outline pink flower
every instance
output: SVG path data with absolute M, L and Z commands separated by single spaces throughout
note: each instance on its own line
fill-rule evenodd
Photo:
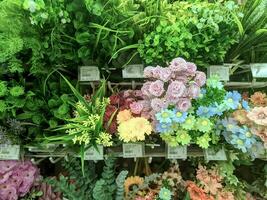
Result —
M 12 171 L 8 171 L 10 172 L 7 172 L 2 175 L 0 173 L 0 184 L 3 184 L 4 183 L 9 179 L 13 172 Z
M 143 94 L 141 90 L 134 90 L 133 92 L 133 96 L 136 97 L 143 97 Z
M 253 127 L 251 130 L 251 132 L 255 135 L 259 136 L 261 140 L 262 140 L 265 145 L 267 145 L 267 127 L 260 126 L 258 127 Z
M 197 67 L 194 63 L 190 62 L 187 62 L 187 70 L 186 71 L 189 76 L 194 76 L 196 72 L 197 68 Z
M 185 85 L 188 81 L 188 77 L 185 75 L 179 75 L 175 77 L 175 80 L 178 81 L 183 82 Z
M 151 100 L 151 106 L 153 110 L 153 111 L 158 112 L 162 110 L 163 109 L 167 108 L 167 105 L 163 99 L 157 98 L 155 98 Z
M 144 70 L 144 78 L 153 78 L 153 73 L 154 67 L 151 66 L 147 66 Z
M 190 99 L 186 98 L 181 98 L 176 105 L 176 108 L 181 111 L 184 112 L 186 112 L 190 107 L 191 109 L 191 103 Z
M 179 101 L 180 97 L 173 96 L 171 93 L 167 93 L 166 97 L 165 97 L 168 105 L 169 104 L 175 104 Z
M 2 160 L 1 162 L 0 160 L 0 174 L 3 173 L 5 173 L 11 170 L 18 165 L 18 162 L 16 161 L 6 161 Z
M 131 90 L 127 90 L 123 92 L 123 98 L 127 98 L 131 96 L 133 91 Z
M 188 93 L 189 97 L 195 99 L 199 97 L 200 93 L 200 87 L 195 83 L 194 83 L 190 85 L 188 89 Z
M 3 200 L 17 200 L 18 198 L 18 196 L 17 191 L 15 187 L 9 185 L 3 184 L 4 185 L 0 185 L 0 199 Z
M 163 67 L 157 66 L 155 68 L 154 66 L 153 73 L 153 78 L 155 79 L 159 79 L 160 77 L 160 75 L 162 68 Z
M 143 94 L 144 95 L 148 97 L 152 96 L 151 95 L 149 91 L 150 86 L 152 82 L 148 81 L 149 82 L 145 82 L 142 87 L 141 90 Z
M 206 82 L 206 76 L 204 72 L 197 71 L 196 74 L 195 79 L 194 77 L 194 81 L 199 85 L 199 87 L 203 86 Z
M 140 100 L 142 101 L 138 101 L 143 105 L 143 111 L 145 111 L 145 112 L 150 110 L 151 109 L 151 105 L 150 100 Z
M 19 190 L 18 190 L 20 194 L 20 196 L 23 196 L 27 194 L 32 186 L 34 182 L 37 170 L 35 167 L 32 166 L 30 167 L 26 170 L 21 172 L 21 176 L 23 177 L 23 181 L 19 188 Z
M 170 96 L 177 97 L 177 98 L 182 96 L 186 89 L 186 88 L 183 82 L 178 81 L 174 81 L 171 83 L 170 84 L 167 91 L 167 95 Z
M 267 107 L 254 107 L 247 115 L 248 118 L 252 121 L 258 125 L 267 126 Z
M 150 94 L 152 94 L 154 96 L 159 97 L 163 94 L 164 90 L 164 82 L 160 81 L 161 80 L 157 80 L 153 82 L 150 84 L 149 90 Z
M 224 192 L 219 192 L 218 196 L 218 200 L 235 200 L 233 193 L 228 191 L 222 191 Z
M 162 68 L 159 75 L 161 81 L 162 80 L 164 82 L 168 82 L 171 78 L 171 76 L 172 74 L 170 69 L 168 68 Z
M 151 117 L 150 113 L 148 112 L 142 112 L 141 115 L 141 117 L 145 117 L 144 118 L 149 120 Z
M 170 66 L 169 67 L 171 71 L 176 72 L 186 71 L 187 69 L 187 63 L 183 58 L 179 58 L 179 57 L 174 59 L 170 62 Z
M 130 108 L 132 113 L 135 114 L 140 114 L 143 109 L 143 104 L 139 102 L 134 102 L 130 104 Z

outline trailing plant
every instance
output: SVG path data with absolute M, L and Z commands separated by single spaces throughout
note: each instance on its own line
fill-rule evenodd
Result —
M 116 185 L 117 187 L 115 200 L 123 200 L 124 198 L 124 191 L 125 193 L 124 187 L 124 183 L 126 178 L 128 174 L 128 171 L 124 170 L 120 172 L 116 179 Z

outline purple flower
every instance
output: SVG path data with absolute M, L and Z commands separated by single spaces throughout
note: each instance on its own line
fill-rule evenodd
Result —
M 164 82 L 160 81 L 161 80 L 157 80 L 153 82 L 150 84 L 149 91 L 149 93 L 153 95 L 154 96 L 159 97 L 163 94 L 164 90 Z
M 189 97 L 195 99 L 199 97 L 200 93 L 200 86 L 199 88 L 198 84 L 194 83 L 190 85 L 188 89 L 188 93 Z
M 3 184 L 4 183 L 9 179 L 13 172 L 12 171 L 8 171 L 10 172 L 7 172 L 2 175 L 0 173 L 0 184 Z
M 150 110 L 151 109 L 151 105 L 150 100 L 140 100 L 142 101 L 138 101 L 143 105 L 143 111 L 146 112 Z
M 177 97 L 177 98 L 182 96 L 184 93 L 186 89 L 186 88 L 183 82 L 178 81 L 174 81 L 171 83 L 170 84 L 167 91 L 167 95 L 175 97 Z
M 196 72 L 197 68 L 197 67 L 194 63 L 190 62 L 187 62 L 187 68 L 186 73 L 190 76 L 194 76 Z
M 152 73 L 153 73 L 153 77 L 151 78 L 158 79 L 160 78 L 160 75 L 162 68 L 163 67 L 157 66 L 155 68 L 154 66 Z
M 158 112 L 159 112 L 163 109 L 167 108 L 167 106 L 166 102 L 162 99 L 158 98 L 155 98 L 151 100 L 151 106 L 153 110 L 153 111 Z
M 168 68 L 162 68 L 159 75 L 160 76 L 160 80 L 164 81 L 162 82 L 168 82 L 171 78 L 171 74 L 172 76 L 171 70 Z
M 134 90 L 133 93 L 134 97 L 143 97 L 143 94 L 141 90 Z
M 168 104 L 176 104 L 179 100 L 181 98 L 172 95 L 171 93 L 167 93 L 166 97 L 165 97 Z
M 183 82 L 185 85 L 188 81 L 188 79 L 186 75 L 180 75 L 180 74 L 177 76 L 175 76 L 175 80 L 178 81 Z
M 35 167 L 32 166 L 30 167 L 26 170 L 21 172 L 21 176 L 23 177 L 23 181 L 19 188 L 19 190 L 18 190 L 20 194 L 20 196 L 23 196 L 27 194 L 32 186 L 34 182 L 37 170 Z
M 204 72 L 197 71 L 196 74 L 195 79 L 194 77 L 194 81 L 199 85 L 199 87 L 203 86 L 206 82 L 206 76 Z
M 187 69 L 187 62 L 182 58 L 178 58 L 180 57 L 173 59 L 170 63 L 169 67 L 172 72 L 177 72 L 186 71 Z
M 18 196 L 16 188 L 10 185 L 4 184 L 2 185 L 0 185 L 0 199 L 3 200 L 17 200 L 18 198 Z
M 154 67 L 150 66 L 147 66 L 144 70 L 144 77 L 147 78 L 153 78 L 153 73 Z
M 0 174 L 3 173 L 5 173 L 11 170 L 18 165 L 18 162 L 16 161 L 6 161 L 2 160 L 4 161 L 0 161 Z
M 151 95 L 149 91 L 150 86 L 152 82 L 148 81 L 149 82 L 145 82 L 142 87 L 141 90 L 143 94 L 144 95 L 148 97 L 152 96 Z
M 186 98 L 181 98 L 176 105 L 176 109 L 180 110 L 180 111 L 184 112 L 188 111 L 189 107 L 190 109 L 192 105 L 191 106 L 191 102 L 190 99 Z
M 135 114 L 140 114 L 142 112 L 143 108 L 143 104 L 139 102 L 134 102 L 130 104 L 130 108 L 132 113 Z

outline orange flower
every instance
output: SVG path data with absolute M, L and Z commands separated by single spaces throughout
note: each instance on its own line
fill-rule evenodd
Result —
M 253 104 L 257 106 L 265 106 L 267 102 L 266 94 L 261 92 L 255 92 L 251 97 L 250 99 Z
M 118 124 L 123 123 L 121 122 L 127 121 L 132 118 L 132 112 L 131 114 L 130 110 L 125 109 L 125 110 L 119 112 L 117 116 L 117 120 Z
M 248 117 L 247 116 L 248 112 L 246 110 L 242 109 L 243 110 L 237 110 L 233 112 L 233 118 L 241 124 L 244 125 L 244 124 L 248 124 L 250 121 Z
M 187 187 L 187 190 L 190 196 L 190 199 L 193 200 L 214 200 L 214 198 L 205 194 L 204 190 L 198 187 L 195 183 L 191 181 L 187 181 L 186 183 Z

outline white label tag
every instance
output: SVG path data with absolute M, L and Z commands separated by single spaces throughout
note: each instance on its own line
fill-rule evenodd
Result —
M 141 64 L 136 64 L 134 65 L 129 65 L 125 67 L 122 71 L 123 78 L 143 78 L 144 68 L 145 67 Z
M 213 148 L 209 148 L 205 150 L 205 156 L 207 161 L 212 160 L 227 160 L 227 158 L 224 148 L 222 148 L 219 150 L 217 150 Z
M 144 155 L 144 144 L 142 143 L 124 143 L 123 146 L 123 157 L 126 158 L 130 158 L 143 157 Z
M 187 157 L 187 146 L 182 146 L 172 147 L 168 145 L 167 146 L 167 158 L 170 159 L 186 159 Z
M 251 67 L 252 74 L 254 78 L 266 78 L 267 76 L 267 63 L 254 63 L 250 65 Z
M 229 81 L 229 75 L 230 77 L 229 73 L 230 69 L 229 71 L 229 67 L 223 66 L 224 65 L 220 66 L 209 66 L 208 69 L 208 78 L 210 78 L 210 77 L 215 75 L 219 76 L 219 80 L 224 81 Z
M 18 145 L 0 145 L 0 160 L 19 160 L 20 154 L 20 146 Z
M 100 79 L 100 72 L 98 68 L 99 67 L 93 66 L 81 66 L 79 69 L 79 81 L 99 81 Z
M 93 147 L 92 147 L 85 151 L 85 160 L 103 160 L 104 154 L 104 149 L 102 145 L 97 145 L 98 151 Z

